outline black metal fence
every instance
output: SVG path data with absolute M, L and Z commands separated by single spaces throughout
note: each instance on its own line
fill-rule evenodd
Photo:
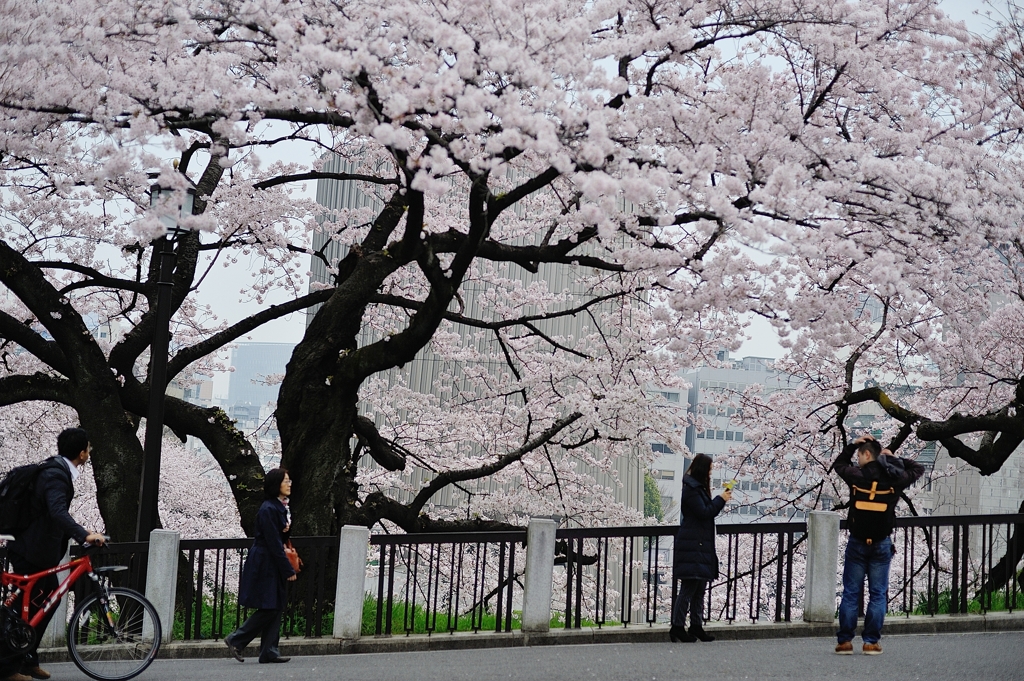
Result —
M 247 618 L 251 611 L 237 602 L 242 569 L 253 539 L 216 539 L 212 540 L 181 540 L 180 547 L 187 569 L 187 579 L 179 579 L 179 611 L 182 625 L 179 638 L 184 640 L 221 639 Z M 291 540 L 304 564 L 296 582 L 288 583 L 288 603 L 283 616 L 282 635 L 286 637 L 319 637 L 330 634 L 334 616 L 335 574 L 339 541 L 338 537 L 296 537 Z
M 1024 527 L 1024 514 L 897 517 L 893 540 L 896 551 L 890 572 L 889 611 L 905 614 L 955 614 L 984 613 L 994 610 L 1012 610 L 1024 607 L 1024 597 L 1021 586 L 1022 575 L 1018 567 L 1024 543 L 1024 538 L 1018 530 Z
M 370 540 L 371 577 L 376 578 L 376 598 L 370 603 L 372 630 L 364 630 L 364 634 L 389 636 L 396 632 L 404 634 L 491 630 L 497 632 L 510 631 L 519 626 L 517 607 L 521 611 L 522 593 L 521 577 L 525 566 L 526 531 L 505 532 L 443 533 L 412 535 L 373 535 Z
M 564 578 L 560 583 L 556 572 L 557 597 L 565 603 L 560 619 L 565 628 L 643 623 L 650 625 L 668 621 L 675 596 L 671 550 L 677 528 L 673 526 L 642 526 L 622 528 L 573 528 L 557 530 L 555 566 L 564 566 Z M 802 602 L 802 586 L 795 586 L 794 573 L 803 571 L 805 560 L 801 545 L 806 532 L 806 523 L 775 523 L 771 524 L 723 524 L 718 526 L 717 548 L 720 559 L 720 578 L 711 584 L 706 602 L 706 619 L 733 621 L 741 616 L 753 622 L 768 616 L 776 621 L 790 621 Z
M 363 635 L 378 635 L 480 631 L 507 632 L 520 627 L 526 531 L 372 536 L 365 586 Z M 965 614 L 1024 608 L 1024 576 L 1019 566 L 1024 550 L 1024 514 L 1003 515 L 898 517 L 893 537 L 896 552 L 890 573 L 889 612 L 909 615 Z M 676 526 L 557 529 L 554 558 L 552 625 L 571 628 L 668 622 L 673 601 L 672 548 Z M 720 577 L 709 586 L 706 620 L 791 622 L 802 614 L 806 553 L 806 522 L 717 525 L 716 545 L 720 561 Z M 221 639 L 250 614 L 237 601 L 241 572 L 252 539 L 181 540 L 174 638 L 188 640 Z M 339 537 L 296 537 L 292 541 L 305 563 L 298 580 L 289 584 L 283 636 L 328 637 L 332 632 Z M 129 565 L 130 571 L 109 574 L 115 585 L 132 585 L 145 562 L 148 543 L 122 543 L 92 553 L 93 565 Z M 837 596 L 842 581 L 837 574 Z
M 178 573 L 177 601 L 172 635 L 177 640 L 219 640 L 236 628 L 252 612 L 238 603 L 241 570 L 253 540 L 249 538 L 225 539 L 181 540 Z M 339 539 L 335 537 L 294 537 L 291 541 L 303 560 L 303 569 L 296 581 L 287 583 L 288 600 L 283 619 L 282 632 L 283 637 L 318 637 L 331 634 L 334 613 L 335 583 Z M 125 565 L 130 570 L 107 574 L 115 586 L 128 586 L 144 592 L 148 542 L 111 543 L 90 555 L 94 566 Z M 81 555 L 81 548 L 72 548 L 72 556 Z
M 707 603 L 706 619 L 726 620 L 730 623 L 741 618 L 755 623 L 765 616 L 775 622 L 791 622 L 794 616 L 802 613 L 803 586 L 806 564 L 806 523 L 801 522 L 756 524 L 724 524 L 717 527 L 719 542 L 724 535 L 727 546 L 725 553 L 718 551 L 723 564 L 721 578 L 712 585 Z

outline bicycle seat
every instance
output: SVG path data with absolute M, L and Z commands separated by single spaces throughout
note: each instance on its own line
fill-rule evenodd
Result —
M 104 566 L 102 567 L 94 568 L 93 573 L 99 574 L 124 571 L 129 568 L 126 566 Z

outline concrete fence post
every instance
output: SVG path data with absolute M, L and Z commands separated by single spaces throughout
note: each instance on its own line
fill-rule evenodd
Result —
M 367 527 L 346 525 L 341 529 L 338 563 L 335 610 L 333 629 L 333 637 L 339 639 L 358 639 L 361 633 L 365 586 L 366 564 L 369 545 L 370 532 Z
M 804 621 L 811 622 L 831 623 L 835 621 L 836 607 L 838 554 L 840 523 L 840 515 L 834 512 L 820 511 L 811 511 L 808 516 L 807 559 L 805 585 Z
M 54 614 L 40 640 L 40 647 L 44 648 L 63 647 L 66 643 L 66 630 L 68 618 L 67 610 L 68 606 L 68 595 L 65 594 L 55 608 Z M 58 583 L 64 582 L 70 571 L 62 571 L 57 574 Z M 68 549 L 59 563 L 63 564 L 70 560 L 70 541 Z
M 524 592 L 521 629 L 525 633 L 539 633 L 548 632 L 550 627 L 554 560 L 557 523 L 549 519 L 532 518 L 529 522 L 527 532 L 526 565 L 524 580 Z
M 179 556 L 180 533 L 168 530 L 156 529 L 151 531 L 149 543 L 146 579 L 145 596 L 153 604 L 159 618 L 162 631 L 161 641 L 168 644 L 172 638 L 177 579 L 177 572 Z M 144 626 L 144 635 L 151 635 Z

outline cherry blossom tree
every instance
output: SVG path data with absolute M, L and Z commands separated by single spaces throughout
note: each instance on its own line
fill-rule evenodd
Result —
M 743 0 L 389 3 L 275 0 L 194 2 L 73 0 L 61 3 L 4 3 L 0 35 L 0 180 L 4 188 L 0 278 L 7 291 L 0 334 L 28 358 L 0 378 L 3 404 L 46 399 L 68 405 L 103 447 L 94 454 L 100 508 L 115 537 L 130 535 L 141 456 L 137 430 L 151 385 L 147 365 L 161 224 L 145 199 L 149 182 L 198 193 L 187 236 L 176 243 L 173 378 L 210 369 L 220 348 L 269 320 L 318 305 L 283 377 L 276 414 L 284 464 L 293 472 L 296 527 L 301 533 L 333 534 L 340 524 L 390 522 L 408 531 L 487 525 L 487 518 L 532 511 L 600 520 L 605 494 L 584 469 L 612 471 L 617 458 L 636 455 L 648 437 L 681 445 L 645 390 L 671 381 L 676 370 L 735 344 L 746 313 L 764 315 L 790 339 L 792 362 L 825 362 L 812 378 L 835 404 L 853 400 L 836 352 L 852 347 L 859 368 L 884 346 L 929 358 L 943 336 L 934 309 L 966 325 L 981 318 L 977 292 L 1006 288 L 1000 245 L 1013 241 L 1021 204 L 1014 141 L 1003 132 L 1006 95 L 982 48 L 927 0 Z M 258 500 L 262 471 L 252 446 L 221 412 L 168 398 L 167 424 L 178 434 L 199 437 L 216 457 L 246 524 Z M 206 267 L 254 262 L 253 298 L 284 290 L 292 299 L 244 319 L 220 322 L 194 302 Z M 293 190 L 301 182 L 323 179 L 357 183 L 372 205 L 325 214 Z M 439 493 L 490 475 L 503 485 L 477 508 L 482 521 L 457 520 L 431 504 Z M 427 351 L 442 362 L 436 396 L 426 397 L 389 377 Z M 304 294 L 301 276 L 309 256 L 324 259 L 332 281 Z M 289 143 L 307 155 L 291 164 L 263 164 L 260 151 Z M 867 300 L 882 300 L 889 337 L 877 337 L 877 324 L 853 313 Z M 89 326 L 93 319 L 123 329 L 116 342 L 101 343 Z M 342 250 L 311 249 L 314 229 Z M 414 486 L 404 474 L 412 465 L 432 473 Z M 550 271 L 567 271 L 565 287 L 547 284 Z M 378 467 L 360 472 L 359 461 L 367 453 Z M 339 157 L 346 171 L 327 169 Z
M 186 539 L 238 537 L 241 530 L 238 512 L 219 467 L 208 453 L 187 449 L 170 433 L 165 439 L 159 503 L 164 527 L 178 532 Z M 0 479 L 15 466 L 38 462 L 56 454 L 57 437 L 61 430 L 78 425 L 74 411 L 62 405 L 42 402 L 26 402 L 0 409 Z M 106 529 L 97 504 L 96 484 L 91 463 L 87 463 L 75 484 L 75 493 L 69 512 L 84 527 L 102 532 Z

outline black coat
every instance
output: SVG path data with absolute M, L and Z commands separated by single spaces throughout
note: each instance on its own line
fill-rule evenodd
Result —
M 715 546 L 716 533 L 714 519 L 725 507 L 725 501 L 720 495 L 712 499 L 701 483 L 689 475 L 685 475 L 683 479 L 681 500 L 680 525 L 675 537 L 674 548 L 673 575 L 675 579 L 695 579 L 710 581 L 718 577 L 719 571 L 719 563 Z
M 45 569 L 58 565 L 66 552 L 69 538 L 83 543 L 89 532 L 76 522 L 68 512 L 74 495 L 73 479 L 67 465 L 57 457 L 50 457 L 37 475 L 31 499 L 31 515 L 34 519 L 26 529 L 16 534 L 9 550 L 34 566 Z
M 257 513 L 254 540 L 243 567 L 238 600 L 243 607 L 259 609 L 283 609 L 286 604 L 286 580 L 295 573 L 284 552 L 285 528 L 287 524 L 287 513 L 283 503 L 277 499 L 264 501 Z
M 892 456 L 882 455 L 875 460 L 867 462 L 863 468 L 853 465 L 852 458 L 857 448 L 856 444 L 850 443 L 842 450 L 833 465 L 834 469 L 850 487 L 851 497 L 847 527 L 852 535 L 863 540 L 870 539 L 877 541 L 889 536 L 893 529 L 895 518 L 895 508 L 900 492 L 911 485 L 924 474 L 925 470 L 923 466 L 915 461 Z M 886 512 L 861 511 L 858 507 L 853 488 L 859 488 L 865 492 L 872 488 L 872 483 L 877 483 L 880 489 L 894 489 L 893 496 L 885 494 L 877 496 L 877 501 L 885 501 Z

